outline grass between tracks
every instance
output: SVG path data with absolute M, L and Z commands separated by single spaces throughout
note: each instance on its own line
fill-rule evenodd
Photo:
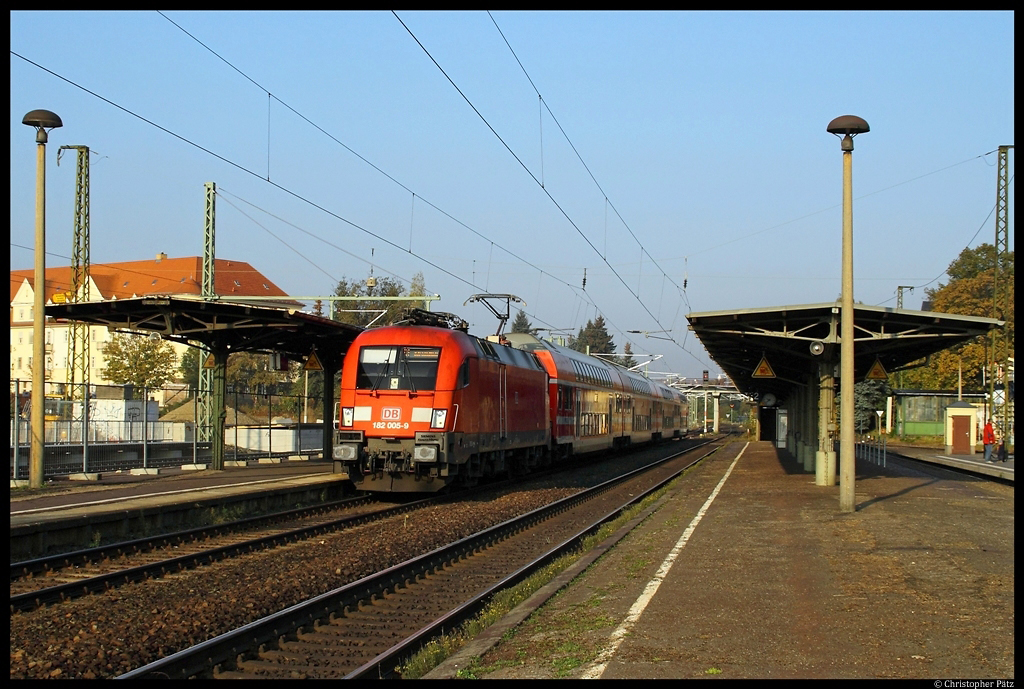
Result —
M 488 627 L 492 625 L 581 558 L 585 553 L 608 537 L 658 499 L 668 488 L 662 489 L 629 508 L 614 520 L 605 524 L 594 534 L 585 538 L 579 549 L 556 560 L 516 586 L 497 593 L 489 604 L 476 618 L 469 620 L 457 629 L 429 643 L 398 669 L 402 679 L 416 679 L 423 676 L 457 651 Z M 458 673 L 460 678 L 473 678 L 472 667 Z

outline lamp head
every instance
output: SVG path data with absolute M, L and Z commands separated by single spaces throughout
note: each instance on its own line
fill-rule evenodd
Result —
M 836 118 L 831 121 L 827 128 L 828 132 L 842 137 L 841 149 L 845 152 L 849 152 L 853 151 L 853 136 L 870 131 L 868 123 L 863 119 L 859 117 L 851 115 L 845 115 Z
M 59 116 L 49 110 L 37 109 L 26 114 L 23 119 L 23 124 L 37 128 L 36 142 L 44 144 L 48 142 L 47 130 L 62 127 L 62 122 Z

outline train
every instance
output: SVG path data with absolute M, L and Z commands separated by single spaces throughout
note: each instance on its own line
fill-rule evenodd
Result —
M 481 338 L 468 334 L 468 325 L 454 315 L 412 309 L 398 324 L 363 331 L 355 338 L 343 361 L 333 453 L 334 472 L 346 475 L 357 490 L 381 493 L 430 493 L 461 486 L 472 486 L 487 478 L 523 475 L 538 467 L 584 455 L 687 435 L 689 417 L 688 400 L 679 391 L 613 364 L 529 334 L 512 333 Z

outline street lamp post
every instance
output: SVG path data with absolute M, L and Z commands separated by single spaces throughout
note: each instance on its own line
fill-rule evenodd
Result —
M 841 137 L 841 148 L 843 155 L 842 279 L 841 296 L 841 357 L 840 456 L 840 512 L 855 512 L 855 479 L 854 394 L 854 320 L 852 202 L 852 168 L 853 136 L 870 131 L 868 123 L 858 116 L 845 115 L 836 118 L 829 123 L 827 131 Z
M 62 127 L 62 121 L 55 113 L 42 109 L 29 112 L 23 119 L 23 124 L 36 128 L 37 158 L 34 266 L 33 345 L 31 412 L 30 422 L 31 426 L 30 488 L 41 488 L 43 480 L 45 373 L 45 149 L 48 138 L 47 130 Z

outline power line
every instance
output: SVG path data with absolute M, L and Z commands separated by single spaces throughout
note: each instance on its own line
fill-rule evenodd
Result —
M 686 258 L 717 249 L 742 240 L 803 220 L 840 207 L 842 204 L 835 204 L 801 216 L 743 235 L 706 248 L 695 251 L 682 258 Z M 859 200 L 903 185 L 939 173 L 980 158 L 983 159 L 996 151 L 992 150 L 932 171 L 856 197 L 854 200 Z M 665 260 L 675 260 L 681 257 L 676 257 Z
M 279 98 L 275 96 L 267 89 L 250 77 L 237 67 L 221 55 L 215 51 L 210 47 L 168 17 L 162 12 L 158 11 L 161 15 L 171 23 L 178 28 L 184 33 L 201 45 L 206 49 L 217 57 L 234 70 L 240 74 L 260 89 L 267 93 L 268 98 L 272 98 L 276 100 L 295 114 L 315 128 L 320 131 L 327 136 L 343 147 L 364 162 L 369 165 L 389 179 L 413 195 L 414 199 L 416 195 L 413 191 L 377 166 L 372 163 L 364 157 L 357 153 L 352 149 L 322 128 L 310 120 L 304 115 L 300 113 Z M 422 45 L 422 43 L 420 43 L 421 48 L 423 49 L 435 64 L 449 80 L 449 81 L 470 105 L 478 115 L 505 146 L 506 148 L 527 171 L 529 173 L 528 169 L 516 155 L 512 150 L 497 133 L 490 125 L 482 115 L 462 92 L 454 82 L 444 71 L 440 66 L 426 50 Z M 600 190 L 601 188 L 596 179 L 590 171 L 585 162 L 576 150 L 574 145 L 572 143 L 568 138 L 560 124 L 551 112 L 549 107 L 544 102 L 544 107 L 548 110 L 551 115 L 553 119 L 562 131 L 567 140 L 576 152 L 581 162 L 587 170 L 591 177 L 597 185 Z M 456 219 L 449 214 L 428 201 L 426 201 L 429 205 L 453 220 L 457 222 L 461 225 L 475 234 L 480 237 L 486 239 L 485 237 L 475 230 L 474 230 L 460 221 Z M 498 245 L 500 249 L 504 251 L 510 255 L 520 260 L 524 263 L 538 270 L 542 275 L 547 272 L 538 268 L 531 263 L 522 258 L 518 256 L 514 253 L 506 249 L 500 245 Z M 560 206 L 549 194 L 549 197 L 552 201 L 566 217 L 570 222 L 589 244 L 590 242 L 588 238 L 587 238 Z M 610 264 L 609 265 L 606 259 L 605 262 L 620 281 L 626 286 L 624 281 L 622 279 Z M 630 233 L 639 244 L 639 241 L 625 222 L 623 219 L 623 223 L 630 232 Z M 551 275 L 553 278 L 571 288 L 572 286 L 565 282 L 560 280 L 556 276 Z M 641 255 L 641 260 L 643 253 L 647 253 L 649 257 L 653 259 L 643 246 L 641 245 L 642 252 Z M 654 317 L 647 308 L 645 304 L 641 301 L 641 305 L 647 310 L 648 314 Z M 542 181 L 537 180 L 534 175 L 534 180 L 538 182 L 542 189 L 544 185 Z M 418 39 L 412 33 L 406 25 L 406 28 L 413 37 L 419 43 Z M 612 207 L 620 218 L 622 220 L 621 216 L 612 203 Z M 268 182 L 270 181 L 269 172 L 269 159 L 268 162 L 268 174 L 266 178 Z M 404 27 L 405 26 L 404 22 L 402 22 L 395 12 L 396 19 L 397 17 Z M 633 295 L 640 301 L 638 293 Z M 495 25 L 500 34 L 501 32 L 495 21 Z M 524 69 L 524 74 L 526 71 L 520 61 L 520 67 Z M 663 276 L 668 277 L 663 270 L 662 272 Z M 495 244 L 493 241 L 491 241 L 492 249 Z M 596 250 L 596 246 L 595 248 L 591 242 L 590 246 Z M 269 115 L 268 117 L 268 131 L 269 129 Z M 305 260 L 309 261 L 309 259 L 303 256 Z M 656 317 L 654 318 L 655 322 L 658 322 Z M 528 72 L 527 74 L 527 78 L 530 79 Z M 315 266 L 315 264 L 311 261 L 309 262 Z M 509 45 L 508 44 L 507 39 L 505 44 Z M 510 50 L 512 50 L 510 44 L 509 46 Z M 541 97 L 540 96 L 539 91 L 537 96 Z M 410 247 L 409 253 L 412 253 Z M 656 266 L 658 262 L 654 261 Z M 283 241 L 279 237 L 279 241 Z M 514 56 L 516 54 L 512 51 Z M 530 80 L 533 85 L 532 78 L 531 80 Z M 657 267 L 661 270 L 660 266 Z M 518 62 L 518 57 L 516 57 L 516 58 Z M 541 99 L 542 103 L 543 101 L 542 97 Z M 269 136 L 269 130 L 268 132 L 268 138 Z M 271 235 L 277 237 L 271 233 Z M 684 347 L 684 351 L 687 351 Z M 264 229 L 269 232 L 271 231 Z M 504 39 L 504 35 L 502 34 L 502 35 Z M 534 86 L 534 87 L 536 91 L 536 87 Z M 627 290 L 629 289 L 627 285 Z M 531 172 L 531 176 L 533 176 Z M 269 150 L 268 155 L 269 157 Z M 492 19 L 493 22 L 493 16 Z
M 394 10 L 393 14 L 423 51 L 481 120 L 509 152 L 513 157 L 542 190 L 575 230 L 608 267 L 619 281 L 637 301 L 656 324 L 665 329 L 647 306 L 629 286 L 621 276 L 602 254 L 537 177 L 523 162 L 448 74 Z M 676 340 L 670 340 L 701 363 L 704 363 Z
M 332 134 L 271 92 L 202 41 L 160 12 L 163 17 L 230 67 L 291 112 L 395 184 L 446 217 L 485 241 L 526 265 L 572 289 L 572 285 L 537 266 L 499 243 L 494 241 L 423 197 L 343 142 Z M 269 174 L 265 180 L 269 181 Z
M 996 209 L 995 203 L 992 208 L 989 212 L 984 220 L 971 238 L 967 243 L 964 248 L 964 250 L 969 249 L 971 245 L 985 226 L 992 215 Z M 921 285 L 917 285 L 912 289 L 922 289 L 935 282 L 945 275 L 948 269 L 948 265 L 946 270 L 945 269 L 938 275 L 934 278 L 928 282 Z M 896 297 L 894 296 L 881 303 L 877 305 L 882 305 L 887 303 Z M 1009 178 L 1008 184 L 1013 182 L 1014 175 Z M 983 155 L 988 155 L 995 151 L 991 151 Z M 947 167 L 942 169 L 948 169 Z M 969 160 L 973 160 L 973 158 Z
M 56 72 L 10 49 L 11 54 L 68 84 L 86 93 L 129 115 L 138 119 L 163 132 L 239 170 L 265 182 L 281 191 L 362 232 L 390 246 L 410 254 L 439 271 L 475 289 L 481 288 L 469 281 L 416 253 L 412 252 L 340 215 L 288 188 L 271 180 L 248 168 L 193 141 L 127 108 Z M 579 291 L 572 285 L 522 259 L 513 252 L 492 241 L 501 250 L 535 268 L 543 274 L 547 274 L 568 287 L 579 296 Z M 442 210 L 420 197 L 429 205 L 479 236 L 484 236 Z M 356 155 L 400 186 L 405 187 L 361 156 L 352 151 Z M 310 123 L 351 152 L 351 149 L 311 122 Z M 572 222 L 566 213 L 558 205 L 549 193 L 549 197 L 568 219 Z M 547 323 L 543 319 L 531 314 L 538 322 Z M 591 300 L 585 297 L 580 297 L 585 301 L 596 307 Z M 255 81 L 248 79 L 262 89 Z M 300 117 L 306 118 L 293 110 Z M 684 348 L 690 355 L 694 355 Z M 644 304 L 645 310 L 649 311 Z M 282 102 L 287 107 L 291 108 Z

